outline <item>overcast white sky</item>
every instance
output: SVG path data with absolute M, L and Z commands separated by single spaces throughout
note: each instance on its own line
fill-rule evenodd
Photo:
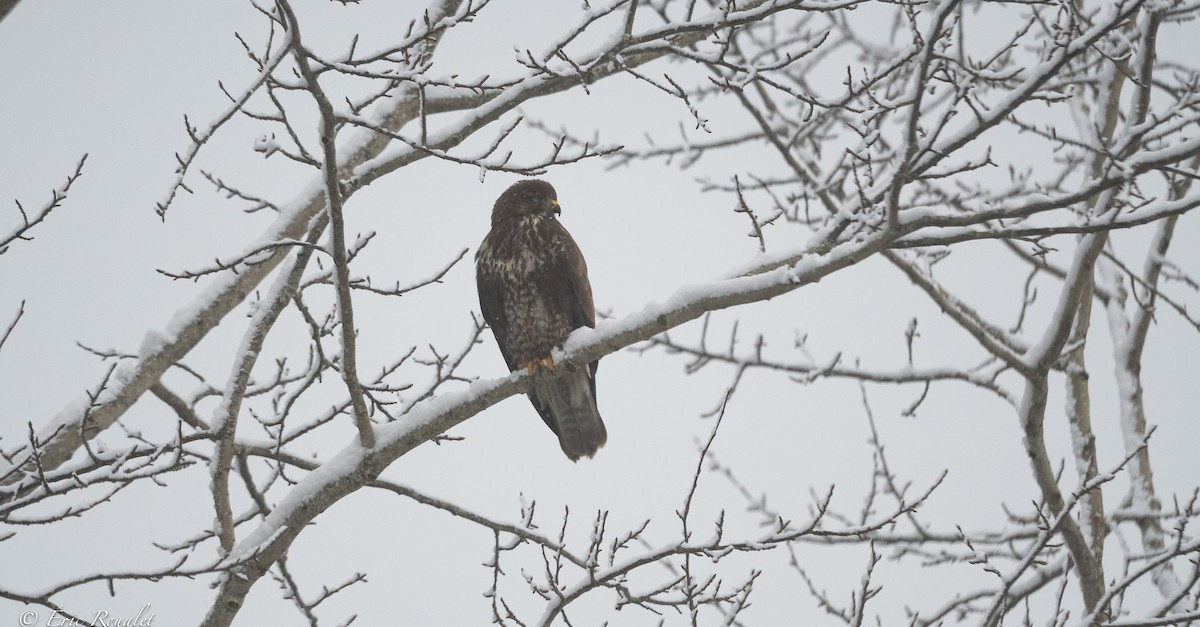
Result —
M 25 0 L 0 27 L 0 232 L 20 219 L 10 199 L 39 207 L 85 152 L 91 156 L 70 197 L 33 235 L 0 258 L 0 327 L 25 300 L 25 315 L 0 354 L 0 446 L 8 451 L 99 379 L 107 367 L 75 344 L 135 353 L 147 330 L 159 329 L 205 285 L 168 279 L 155 271 L 194 268 L 245 249 L 273 218 L 265 212 L 248 216 L 194 174 L 188 183 L 198 194 L 181 197 L 163 222 L 153 210 L 173 180 L 174 153 L 187 147 L 181 116 L 205 126 L 226 105 L 218 81 L 235 91 L 254 75 L 233 33 L 261 46 L 264 20 L 245 0 L 111 1 Z M 600 403 L 610 441 L 594 460 L 572 465 L 523 397 L 507 400 L 454 431 L 464 442 L 424 446 L 395 463 L 384 476 L 489 515 L 516 521 L 522 500 L 537 500 L 542 529 L 557 529 L 564 504 L 572 509 L 571 537 L 585 543 L 595 510 L 609 510 L 609 530 L 626 530 L 651 517 L 650 542 L 669 543 L 697 459 L 696 442 L 713 424 L 699 416 L 718 402 L 733 373 L 717 365 L 685 377 L 682 358 L 625 351 L 604 359 L 600 371 Z M 670 296 L 680 285 L 710 279 L 755 255 L 756 245 L 728 195 L 702 192 L 694 178 L 779 169 L 773 152 L 757 147 L 683 171 L 657 161 L 609 171 L 598 161 L 550 171 L 564 209 L 562 220 L 587 255 L 598 309 L 624 316 Z M 361 570 L 370 580 L 322 605 L 321 616 L 333 625 L 356 613 L 361 624 L 481 624 L 488 620 L 490 534 L 386 494 L 362 491 L 334 507 L 294 546 L 289 565 L 312 593 Z M 856 513 L 871 473 L 869 433 L 856 383 L 832 381 L 796 386 L 779 375 L 758 374 L 744 378 L 713 451 L 777 510 L 802 519 L 815 492 L 837 485 L 836 507 Z M 1002 503 L 1025 512 L 1036 495 L 1013 412 L 994 397 L 961 385 L 937 385 L 915 419 L 898 415 L 921 393 L 919 387 L 868 389 L 894 470 L 921 487 L 948 469 L 948 479 L 924 513 L 946 530 L 1002 521 Z M 904 330 L 914 316 L 921 320 L 916 356 L 925 365 L 972 365 L 981 354 L 896 272 L 876 260 L 798 292 L 713 318 L 719 341 L 737 318 L 745 342 L 764 332 L 776 357 L 800 359 L 791 347 L 800 336 L 818 361 L 835 357 L 883 368 L 904 364 Z M 0 588 L 25 593 L 80 574 L 116 567 L 151 568 L 170 559 L 148 544 L 177 542 L 207 527 L 213 516 L 205 471 L 196 469 L 127 492 L 83 518 L 47 527 L 23 527 L 0 547 Z M 473 167 L 425 160 L 355 194 L 347 208 L 349 232 L 377 231 L 358 268 L 383 284 L 421 279 L 483 239 L 493 198 L 518 177 L 493 172 L 481 183 Z M 1198 336 L 1175 316 L 1163 314 L 1153 329 L 1146 362 L 1156 477 L 1165 500 L 1197 485 L 1200 393 L 1195 374 Z M 477 305 L 470 256 L 437 285 L 400 300 L 357 295 L 362 373 L 373 373 L 413 345 L 455 350 L 466 340 Z M 598 129 L 603 143 L 640 145 L 646 132 L 663 142 L 695 126 L 683 105 L 634 80 L 618 79 L 528 105 L 525 114 L 586 136 Z M 496 0 L 476 24 L 450 33 L 436 67 L 465 76 L 517 73 L 512 47 L 540 50 L 575 18 L 579 3 Z M 251 150 L 263 125 L 238 117 L 209 145 L 198 166 L 262 197 L 285 203 L 312 175 Z M 308 46 L 333 53 L 359 33 L 361 50 L 389 42 L 405 23 L 395 6 L 348 6 L 308 0 L 296 2 Z M 201 580 L 154 584 L 119 584 L 115 601 L 101 587 L 62 598 L 69 607 L 128 612 L 150 602 L 161 625 L 194 624 L 214 594 Z M 1008 325 L 1015 315 L 1025 274 L 996 272 L 993 250 L 976 245 L 939 268 L 939 276 Z M 781 555 L 757 556 L 772 575 L 761 580 L 752 624 L 824 621 Z M 1101 329 L 1090 346 L 1102 466 L 1119 460 L 1106 335 Z M 220 386 L 246 322 L 243 305 L 185 361 Z M 734 531 L 754 528 L 741 497 L 718 475 L 706 474 L 694 518 L 701 529 L 727 508 Z M 849 590 L 866 562 L 865 554 L 808 549 L 808 568 L 828 591 Z M 273 582 L 262 581 L 237 624 L 299 624 L 301 617 L 281 602 Z M 304 359 L 307 334 L 289 313 L 268 341 L 269 352 Z M 149 394 L 128 415 L 130 427 L 160 434 L 172 415 Z M 926 591 L 990 581 L 985 573 L 960 570 L 952 577 L 926 570 L 909 582 Z M 704 109 L 717 137 L 745 129 L 747 118 L 725 103 Z M 518 158 L 528 161 L 549 153 L 551 139 L 528 128 L 511 139 Z M 466 371 L 488 379 L 505 373 L 489 334 Z M 1056 460 L 1069 453 L 1057 384 L 1048 436 Z M 1196 216 L 1181 221 L 1179 260 L 1197 267 Z M 911 590 L 896 582 L 877 602 L 896 612 L 910 602 Z M 627 608 L 611 624 L 656 624 L 656 617 Z M 768 232 L 772 247 L 802 243 L 798 230 Z M 506 592 L 535 609 L 514 567 Z M 0 624 L 13 624 L 23 606 L 0 600 Z M 1185 47 L 1193 26 L 1164 33 L 1169 46 Z M 311 453 L 327 456 L 351 438 L 348 424 L 343 439 L 320 443 Z M 164 381 L 186 394 L 196 382 L 173 373 Z M 692 324 L 672 336 L 694 339 L 700 327 Z M 1145 239 L 1135 235 L 1117 241 L 1131 248 Z M 1124 495 L 1124 482 L 1116 481 L 1110 499 Z M 610 598 L 585 606 L 608 611 Z

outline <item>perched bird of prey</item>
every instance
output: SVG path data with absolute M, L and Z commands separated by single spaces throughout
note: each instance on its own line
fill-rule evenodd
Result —
M 571 332 L 580 327 L 595 327 L 595 311 L 585 260 L 574 240 L 556 217 L 561 211 L 554 188 L 543 180 L 525 180 L 512 185 L 498 197 L 491 212 L 491 229 L 476 252 L 477 287 L 482 313 L 491 328 L 510 371 L 525 369 L 530 375 L 543 375 L 554 368 L 551 351 L 562 346 Z M 606 443 L 607 433 L 597 407 L 595 380 L 597 361 L 553 379 L 537 376 L 528 395 L 535 409 L 559 439 L 561 449 L 572 461 L 591 456 Z

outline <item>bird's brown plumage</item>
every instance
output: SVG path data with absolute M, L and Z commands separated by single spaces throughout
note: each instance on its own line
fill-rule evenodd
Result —
M 483 316 L 490 325 L 510 371 L 523 368 L 534 371 L 553 366 L 549 359 L 552 350 L 561 346 L 572 331 L 583 326 L 595 327 L 595 310 L 585 261 L 579 248 L 556 217 L 560 211 L 555 190 L 548 182 L 528 179 L 510 186 L 497 200 L 492 210 L 491 229 L 476 253 L 477 286 Z M 555 377 L 539 376 L 528 395 L 534 407 L 558 438 L 563 451 L 571 460 L 592 456 L 606 441 L 606 431 L 596 404 L 595 376 L 597 361 L 587 367 Z

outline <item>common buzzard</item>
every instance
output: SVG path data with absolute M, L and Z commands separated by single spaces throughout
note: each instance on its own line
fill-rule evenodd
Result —
M 531 376 L 554 368 L 551 351 L 562 346 L 569 334 L 578 327 L 595 327 L 595 311 L 585 260 L 576 243 L 555 216 L 561 211 L 554 188 L 543 180 L 522 180 L 501 193 L 492 210 L 491 229 L 476 252 L 477 287 L 482 313 L 491 328 L 510 371 L 525 369 Z M 561 448 L 572 461 L 591 456 L 606 442 L 606 430 L 597 408 L 595 378 L 598 362 L 591 362 L 588 366 L 551 379 L 539 375 L 527 396 L 544 421 L 558 437 Z

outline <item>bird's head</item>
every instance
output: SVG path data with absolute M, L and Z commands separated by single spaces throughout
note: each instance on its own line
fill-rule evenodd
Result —
M 552 217 L 562 212 L 558 203 L 556 191 L 548 182 L 532 179 L 515 183 L 500 195 L 492 210 L 492 225 L 496 226 L 510 220 L 537 216 Z

